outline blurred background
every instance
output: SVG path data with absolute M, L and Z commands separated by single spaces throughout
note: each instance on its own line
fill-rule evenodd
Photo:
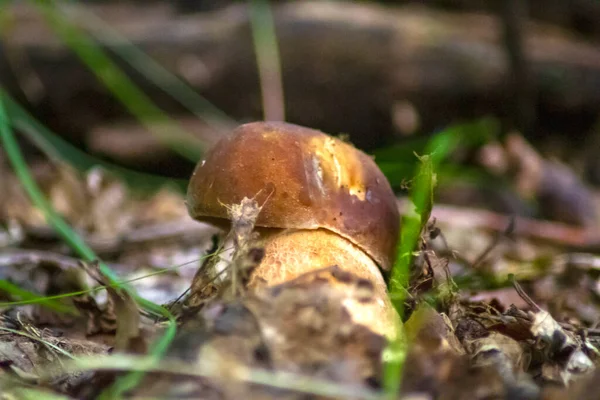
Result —
M 463 133 L 461 143 L 440 172 L 439 201 L 477 206 L 507 213 L 548 218 L 583 225 L 596 221 L 593 185 L 600 185 L 600 46 L 600 2 L 593 0 L 550 1 L 540 0 L 475 1 L 471 0 L 373 1 L 233 1 L 229 0 L 125 1 L 98 0 L 75 2 L 12 2 L 1 10 L 0 82 L 7 99 L 7 111 L 32 166 L 53 152 L 56 157 L 83 170 L 97 164 L 124 174 L 144 172 L 150 183 L 181 182 L 182 188 L 201 154 L 239 123 L 263 119 L 284 120 L 339 135 L 373 155 L 398 192 L 413 173 L 417 158 L 430 136 L 453 127 Z M 129 174 L 137 184 L 143 178 Z

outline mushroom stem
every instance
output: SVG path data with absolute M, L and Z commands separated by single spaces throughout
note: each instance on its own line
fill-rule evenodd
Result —
M 232 229 L 246 232 L 242 236 L 249 234 L 248 229 L 255 228 L 263 233 L 265 256 L 249 277 L 248 286 L 257 288 L 262 284 L 273 286 L 305 275 L 319 284 L 329 282 L 335 293 L 339 294 L 353 320 L 387 336 L 395 336 L 398 317 L 387 296 L 385 283 L 378 267 L 388 271 L 394 263 L 400 220 L 394 193 L 382 172 L 371 157 L 350 145 L 316 130 L 280 122 L 257 122 L 242 125 L 212 148 L 197 166 L 190 180 L 186 201 L 189 212 L 193 218 L 218 225 L 237 219 L 230 207 L 251 198 L 260 204 L 260 212 Z M 323 273 L 315 271 L 334 266 L 335 273 Z
M 275 230 L 271 229 L 261 233 L 261 237 L 265 248 L 265 255 L 260 265 L 253 271 L 249 284 L 249 288 L 256 288 L 264 285 L 271 286 L 289 281 L 309 272 L 336 265 L 343 271 L 348 272 L 364 282 L 369 282 L 366 286 L 373 289 L 371 295 L 367 301 L 356 296 L 350 296 L 343 302 L 354 322 L 367 326 L 375 332 L 390 337 L 395 336 L 395 328 L 398 317 L 387 295 L 385 282 L 376 263 L 358 247 L 346 239 L 334 233 L 324 229 L 308 230 Z M 336 290 L 334 281 L 331 288 Z

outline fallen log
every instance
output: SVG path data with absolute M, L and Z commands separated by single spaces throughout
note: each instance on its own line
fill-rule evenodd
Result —
M 508 64 L 502 41 L 502 26 L 496 16 L 481 14 L 452 14 L 414 6 L 393 7 L 367 3 L 292 2 L 274 5 L 274 10 L 282 67 L 287 120 L 333 133 L 347 133 L 358 147 L 371 148 L 390 141 L 404 129 L 430 131 L 462 118 L 470 118 L 490 113 L 503 117 L 508 114 Z M 246 5 L 234 5 L 215 12 L 183 15 L 170 12 L 164 5 L 149 4 L 144 10 L 130 6 L 106 6 L 88 7 L 164 66 L 179 75 L 210 101 L 238 120 L 261 119 L 259 82 Z M 21 5 L 15 5 L 15 23 L 6 28 L 0 53 L 0 82 L 14 95 L 29 102 L 29 107 L 48 124 L 82 145 L 85 141 L 82 134 L 101 124 L 126 118 L 126 112 L 65 45 L 58 41 L 35 13 Z M 529 22 L 524 27 L 526 56 L 531 65 L 531 75 L 537 96 L 536 107 L 539 111 L 534 130 L 547 133 L 567 129 L 569 134 L 583 134 L 590 128 L 600 108 L 600 50 L 550 26 Z M 123 68 L 158 105 L 171 113 L 184 113 L 183 108 L 132 68 L 120 61 Z M 398 107 L 405 111 L 407 103 L 413 114 L 413 124 L 398 123 Z M 113 42 L 105 44 L 108 49 L 124 44 Z M 86 27 L 88 21 L 80 19 L 76 23 Z

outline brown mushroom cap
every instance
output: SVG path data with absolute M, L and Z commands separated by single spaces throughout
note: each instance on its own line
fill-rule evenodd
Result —
M 188 187 L 187 204 L 190 215 L 198 220 L 223 226 L 229 219 L 225 205 L 239 204 L 244 197 L 255 197 L 259 204 L 264 204 L 255 226 L 272 228 L 297 229 L 326 229 L 343 236 L 362 249 L 384 269 L 389 269 L 394 261 L 399 225 L 399 215 L 394 194 L 386 178 L 369 156 L 350 145 L 316 130 L 281 122 L 256 122 L 240 126 L 229 136 L 221 140 L 196 167 Z

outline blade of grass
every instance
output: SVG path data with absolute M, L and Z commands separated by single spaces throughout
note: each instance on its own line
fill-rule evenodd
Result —
M 39 304 L 51 310 L 61 313 L 77 314 L 77 311 L 71 306 L 62 303 L 54 299 L 48 299 L 26 290 L 6 280 L 0 280 L 0 292 L 4 292 L 11 295 L 11 296 L 21 298 L 24 302 L 34 303 Z M 0 307 L 10 305 L 10 301 L 9 303 L 0 303 Z
M 37 389 L 27 388 L 11 388 L 5 393 L 8 399 L 12 398 L 22 400 L 72 400 L 72 398 L 65 396 Z
M 40 209 L 48 222 L 60 235 L 84 260 L 91 262 L 97 259 L 95 253 L 67 223 L 57 214 L 36 184 L 27 166 L 11 129 L 4 105 L 4 98 L 0 95 L 0 138 L 8 158 L 17 176 L 34 205 Z M 174 316 L 166 309 L 137 295 L 128 286 L 120 285 L 124 290 L 128 290 L 138 304 L 153 314 L 165 318 L 169 321 L 166 331 L 151 347 L 151 356 L 157 363 L 166 352 L 176 333 L 176 322 Z M 136 384 L 142 379 L 141 373 L 135 372 L 118 380 L 115 384 L 115 388 L 119 391 L 124 391 Z M 111 284 L 119 284 L 116 274 L 104 263 L 100 263 L 100 269 L 108 279 Z
M 0 87 L 0 96 L 3 96 L 6 110 L 12 127 L 19 130 L 47 156 L 53 161 L 65 161 L 77 169 L 85 171 L 98 166 L 121 178 L 129 185 L 134 187 L 156 189 L 169 185 L 185 190 L 188 181 L 161 177 L 131 170 L 111 163 L 92 156 L 72 145 L 51 131 L 38 121 L 4 91 Z
M 457 182 L 465 183 L 469 183 L 481 188 L 503 188 L 503 190 L 510 190 L 509 182 L 506 178 L 497 176 L 480 169 L 482 168 L 469 167 L 448 162 L 444 162 L 439 167 L 437 173 L 438 183 L 438 187 L 446 185 L 452 185 Z M 418 159 L 415 164 L 407 162 L 405 163 L 382 163 L 378 165 L 384 174 L 392 187 L 399 187 L 407 183 L 405 177 L 416 175 L 418 165 Z
M 250 15 L 250 19 L 259 75 L 262 97 L 264 119 L 274 121 L 285 121 L 285 109 L 282 74 L 281 73 L 281 65 L 277 40 L 272 12 L 268 0 L 250 0 L 249 7 Z
M 106 288 L 103 286 L 99 286 L 88 289 L 72 292 L 49 296 L 40 297 L 17 301 L 4 302 L 0 303 L 0 307 L 13 307 L 22 305 L 35 304 L 39 304 L 45 301 L 51 301 L 58 300 L 81 295 L 91 294 Z M 119 282 L 111 286 L 117 287 L 121 287 L 128 281 L 119 281 Z
M 371 390 L 366 390 L 354 385 L 345 385 L 340 383 L 284 371 L 271 371 L 258 368 L 249 368 L 245 366 L 229 363 L 227 370 L 227 379 L 275 388 L 322 396 L 330 398 L 345 399 L 383 400 L 379 394 Z M 198 364 L 192 364 L 180 362 L 173 360 L 166 360 L 159 365 L 144 357 L 129 355 L 112 355 L 110 356 L 82 357 L 66 365 L 66 369 L 74 372 L 84 370 L 128 370 L 135 369 L 143 371 L 194 377 L 199 377 L 223 379 L 223 366 L 216 365 L 200 359 Z M 45 378 L 51 379 L 51 370 Z
M 461 146 L 468 148 L 473 148 L 485 144 L 498 137 L 500 132 L 498 119 L 490 117 L 486 117 L 473 121 L 454 124 L 433 136 L 438 135 L 450 131 L 461 132 Z M 427 154 L 427 150 L 431 145 L 432 137 L 417 137 L 398 144 L 374 150 L 373 154 L 377 163 L 392 163 L 410 160 L 414 152 L 421 154 Z
M 390 293 L 395 294 L 402 291 L 406 286 L 412 254 L 422 229 L 428 221 L 433 203 L 433 190 L 436 184 L 436 170 L 444 159 L 470 134 L 469 130 L 464 130 L 460 127 L 453 127 L 433 137 L 427 148 L 425 156 L 417 156 L 420 163 L 417 173 L 412 183 L 411 191 L 411 199 L 415 207 L 416 215 L 407 215 L 402 222 L 402 230 L 398 248 L 398 258 L 392 269 L 390 283 Z
M 61 348 L 56 345 L 43 340 L 43 338 L 35 336 L 26 332 L 9 328 L 8 327 L 0 326 L 0 331 L 4 331 L 8 332 L 28 338 L 34 341 L 42 342 L 47 346 L 59 353 L 70 359 L 75 360 L 75 357 L 65 350 Z
M 49 224 L 54 227 L 64 240 L 74 249 L 87 261 L 92 261 L 96 259 L 95 254 L 58 214 L 54 211 L 52 207 L 44 197 L 30 173 L 16 141 L 12 133 L 5 110 L 4 103 L 4 98 L 0 96 L 0 137 L 9 160 L 18 178 L 35 206 L 41 210 L 46 218 Z
M 238 124 L 238 123 L 199 94 L 192 88 L 157 62 L 138 47 L 92 12 L 76 4 L 61 4 L 56 5 L 73 21 L 86 21 L 85 27 L 97 40 L 134 68 L 156 86 L 169 95 L 183 106 L 216 130 L 225 131 Z
M 88 35 L 65 18 L 52 2 L 41 2 L 31 1 L 42 13 L 54 31 L 59 37 L 80 59 L 96 76 L 113 95 L 152 133 L 162 142 L 184 157 L 196 162 L 202 155 L 202 146 L 200 141 L 182 130 L 179 126 L 151 101 L 149 97 L 130 80 L 126 75 L 97 44 Z
M 29 304 L 36 304 L 43 300 L 49 301 L 87 294 L 91 294 L 106 288 L 108 286 L 102 286 L 102 285 L 90 289 L 67 293 L 39 298 L 35 298 L 18 301 L 6 302 L 1 302 L 0 307 L 5 307 Z M 201 262 L 208 257 L 210 257 L 210 253 L 198 259 L 195 259 L 178 265 L 174 267 L 160 269 L 147 274 L 130 279 L 116 282 L 109 285 L 110 287 L 119 288 L 131 283 L 164 273 L 171 272 L 176 269 L 193 263 L 197 263 Z M 227 249 L 223 251 L 228 251 L 231 249 Z
M 411 215 L 405 215 L 402 219 L 400 239 L 398 245 L 398 258 L 392 269 L 389 284 L 390 300 L 400 315 L 403 315 L 403 306 L 412 258 L 422 231 L 428 221 L 433 205 L 433 196 L 436 179 L 435 171 L 444 158 L 460 143 L 465 133 L 463 130 L 454 127 L 436 135 L 430 142 L 426 149 L 426 155 L 417 157 L 420 163 L 417 174 L 412 182 L 411 192 L 411 199 L 415 207 L 415 213 Z M 402 335 L 398 335 L 395 340 L 390 341 L 385 353 L 387 357 L 384 372 L 384 388 L 388 399 L 397 399 L 400 388 L 402 371 L 404 363 L 406 345 Z
M 403 143 L 379 149 L 374 152 L 376 162 L 394 189 L 399 188 L 406 184 L 407 177 L 416 176 L 420 164 L 418 159 L 412 153 L 427 154 L 431 145 L 427 138 L 418 138 Z M 494 139 L 499 134 L 499 124 L 494 118 L 484 118 L 476 121 L 452 126 L 446 129 L 445 132 L 453 132 L 461 136 L 460 147 L 465 150 L 476 148 Z M 470 168 L 460 165 L 456 165 L 449 161 L 444 161 L 443 168 L 438 168 L 437 176 L 440 186 L 458 181 L 475 183 L 484 187 L 496 187 L 506 184 L 502 180 L 489 174 L 484 173 L 479 169 Z

